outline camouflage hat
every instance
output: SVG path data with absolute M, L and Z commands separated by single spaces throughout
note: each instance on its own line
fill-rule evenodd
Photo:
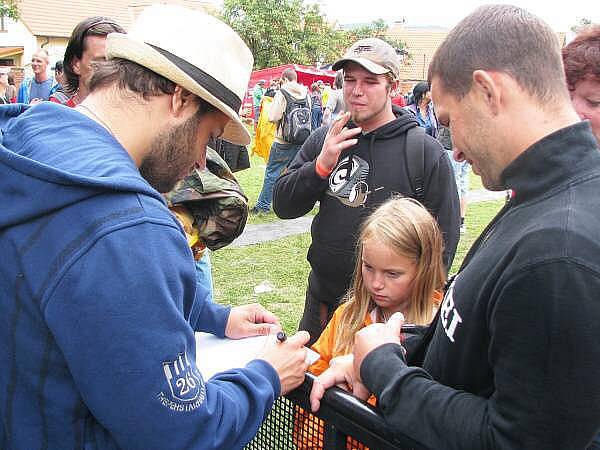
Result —
M 358 41 L 351 46 L 345 53 L 343 58 L 335 62 L 332 67 L 333 70 L 338 70 L 343 68 L 346 63 L 350 62 L 354 62 L 360 65 L 368 71 L 375 74 L 383 74 L 390 73 L 394 81 L 399 79 L 400 75 L 400 60 L 395 50 L 391 45 L 380 39 L 376 38 L 366 38 Z

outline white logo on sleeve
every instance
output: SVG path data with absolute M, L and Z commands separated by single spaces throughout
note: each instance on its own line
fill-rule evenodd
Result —
M 442 304 L 440 314 L 441 322 L 446 334 L 451 342 L 455 342 L 454 335 L 459 324 L 462 323 L 462 319 L 454 303 L 453 296 L 454 287 L 456 280 L 455 279 L 447 291 Z
M 186 352 L 180 354 L 172 361 L 163 362 L 162 367 L 167 384 L 169 388 L 169 392 L 160 392 L 157 397 L 164 406 L 172 410 L 181 412 L 192 411 L 198 408 L 203 402 L 205 398 L 205 386 L 201 376 L 196 367 L 191 364 L 189 360 Z

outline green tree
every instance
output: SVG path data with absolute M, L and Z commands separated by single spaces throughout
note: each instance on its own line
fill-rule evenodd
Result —
M 255 68 L 261 68 L 294 62 L 298 52 L 296 38 L 300 31 L 303 6 L 301 0 L 225 0 L 223 5 L 222 18 L 228 24 L 242 37 L 254 55 L 255 63 Z
M 347 41 L 347 46 L 360 39 L 371 37 L 376 37 L 386 42 L 396 49 L 397 53 L 406 53 L 405 49 L 406 45 L 403 41 L 388 36 L 388 32 L 389 28 L 383 19 L 377 19 L 369 24 L 348 30 L 346 31 Z
M 318 5 L 314 4 L 304 7 L 301 27 L 300 31 L 295 40 L 298 44 L 298 48 L 297 61 L 303 64 L 312 65 L 321 65 L 337 58 L 343 51 L 345 47 L 345 35 L 341 32 L 333 28 L 325 19 L 320 10 Z
M 339 58 L 351 43 L 363 37 L 378 37 L 387 41 L 399 51 L 405 47 L 402 42 L 391 39 L 386 36 L 388 28 L 385 22 L 380 19 L 368 25 L 348 31 L 336 29 L 329 24 L 316 4 L 304 5 L 303 0 L 224 0 L 221 18 L 233 28 L 244 40 L 254 55 L 256 69 L 292 63 L 315 65 L 331 62 Z
M 19 17 L 18 0 L 0 0 L 0 16 L 4 17 L 8 17 L 12 19 L 17 20 Z

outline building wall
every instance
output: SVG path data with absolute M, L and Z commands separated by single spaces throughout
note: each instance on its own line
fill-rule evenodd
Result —
M 38 47 L 41 47 L 48 51 L 50 60 L 49 66 L 53 66 L 55 62 L 63 59 L 65 50 L 68 43 L 68 38 L 62 37 L 52 37 L 38 36 L 37 41 Z
M 36 39 L 23 23 L 19 21 L 14 21 L 8 18 L 5 18 L 5 31 L 0 32 L 0 47 L 16 47 L 23 46 L 23 55 L 10 56 L 13 58 L 15 67 L 21 67 L 26 64 L 30 64 L 32 55 L 37 47 Z

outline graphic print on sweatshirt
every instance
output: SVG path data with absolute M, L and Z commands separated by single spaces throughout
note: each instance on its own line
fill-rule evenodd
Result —
M 335 197 L 344 204 L 351 207 L 359 207 L 365 204 L 367 197 L 370 192 L 369 187 L 367 182 L 369 173 L 369 164 L 361 158 L 355 155 L 351 155 L 344 158 L 340 161 L 329 177 L 329 188 L 326 193 Z
M 204 382 L 196 367 L 191 364 L 189 360 L 186 352 L 178 354 L 173 361 L 162 362 L 165 379 L 169 389 L 161 392 L 157 396 L 158 400 L 166 407 L 174 411 L 183 412 L 188 412 L 197 409 L 204 401 L 206 395 Z
M 458 277 L 455 277 L 447 291 L 441 306 L 440 317 L 443 327 L 447 336 L 451 342 L 455 342 L 454 336 L 458 326 L 462 323 L 462 319 L 455 305 L 453 297 L 455 283 Z

